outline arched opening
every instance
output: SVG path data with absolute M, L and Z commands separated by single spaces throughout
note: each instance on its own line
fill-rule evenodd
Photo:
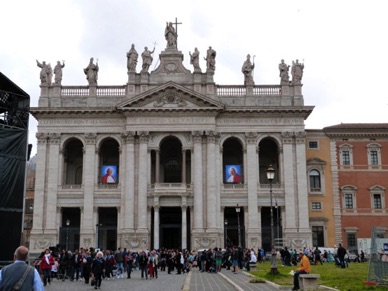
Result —
M 160 181 L 167 183 L 182 183 L 182 144 L 177 138 L 173 137 L 168 137 L 161 142 L 160 149 Z
M 64 156 L 64 168 L 65 166 L 64 174 L 65 172 L 64 184 L 69 185 L 82 185 L 83 167 L 83 144 L 79 139 L 74 139 L 70 141 L 65 145 Z
M 106 138 L 101 144 L 99 153 L 100 157 L 99 183 L 106 184 L 117 184 L 119 180 L 119 144 L 115 139 L 111 138 Z
M 267 169 L 270 164 L 275 171 L 275 175 L 272 183 L 275 184 L 279 183 L 280 179 L 279 178 L 280 171 L 279 166 L 279 162 L 278 153 L 279 151 L 277 143 L 271 138 L 264 138 L 259 144 L 259 178 L 260 184 L 269 184 L 267 177 Z
M 238 139 L 234 138 L 228 138 L 223 144 L 223 173 L 224 183 L 244 183 L 244 173 L 243 152 L 243 148 L 241 143 Z

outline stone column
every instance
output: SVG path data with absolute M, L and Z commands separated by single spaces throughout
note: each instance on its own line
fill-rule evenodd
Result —
M 295 164 L 293 148 L 294 139 L 293 137 L 293 133 L 289 132 L 282 132 L 283 152 L 283 159 L 284 169 L 288 169 L 284 173 L 284 188 L 287 189 L 287 195 L 285 195 L 285 205 L 287 205 L 287 217 L 285 220 L 285 227 L 286 231 L 295 232 L 297 227 L 296 222 L 296 213 L 298 206 L 294 203 L 296 203 L 294 179 L 295 173 Z M 306 177 L 306 173 L 304 173 L 304 177 Z
M 156 149 L 155 152 L 155 183 L 160 183 L 160 149 Z
M 124 195 L 124 210 L 123 208 L 124 225 L 123 227 L 126 232 L 132 232 L 134 229 L 135 198 L 134 192 L 135 190 L 135 158 L 134 147 L 135 133 L 130 131 L 122 135 L 126 144 L 125 149 L 126 150 L 125 157 L 125 170 L 126 168 L 125 177 L 125 182 L 119 182 L 123 186 L 125 190 Z
M 159 231 L 160 223 L 159 210 L 159 206 L 154 206 L 154 249 L 159 249 Z
M 86 133 L 85 138 L 86 144 L 84 148 L 83 172 L 84 198 L 83 213 L 84 215 L 83 220 L 83 224 L 81 227 L 81 245 L 84 239 L 89 239 L 94 242 L 93 237 L 95 233 L 95 224 L 97 220 L 95 216 L 93 211 L 94 203 L 94 188 L 96 184 L 96 179 L 95 175 L 97 166 L 96 159 L 96 139 L 97 135 L 94 133 Z
M 282 162 L 280 161 L 283 161 L 283 147 L 279 145 L 278 152 L 279 167 L 278 180 L 280 185 L 284 185 L 284 179 L 283 175 L 284 171 L 284 166 Z
M 147 225 L 148 227 L 147 216 L 147 168 L 148 170 L 147 159 L 148 132 L 139 132 L 139 155 L 138 178 L 138 214 L 137 212 L 138 218 L 137 220 L 138 224 L 137 231 L 141 233 L 148 233 Z
M 48 153 L 48 168 L 46 172 L 48 176 L 47 191 L 47 208 L 46 213 L 47 217 L 46 222 L 45 233 L 57 234 L 57 229 L 56 220 L 51 218 L 56 218 L 57 206 L 57 199 L 58 185 L 60 184 L 58 180 L 59 176 L 58 168 L 59 164 L 58 158 L 59 154 L 60 134 L 58 133 L 50 133 L 48 141 L 49 142 Z
M 297 180 L 296 184 L 298 193 L 298 222 L 300 230 L 305 229 L 304 231 L 311 232 L 308 219 L 305 218 L 309 217 L 308 196 L 307 190 L 306 163 L 306 159 L 305 138 L 306 134 L 303 130 L 299 132 L 296 132 L 295 140 L 296 144 L 296 160 L 298 161 L 296 164 L 296 176 Z
M 261 249 L 262 245 L 262 228 L 261 211 L 262 207 L 259 206 L 258 209 L 257 219 L 258 223 L 258 234 L 259 232 L 258 239 L 258 245 Z
M 216 197 L 219 193 L 216 193 L 216 175 L 215 144 L 216 134 L 210 130 L 207 134 L 207 179 L 206 183 L 207 187 L 206 196 L 207 197 L 206 201 L 207 207 L 206 206 L 207 212 L 207 226 L 208 230 L 213 231 L 216 229 L 217 216 L 217 212 L 216 201 Z
M 185 249 L 187 249 L 187 206 L 181 206 L 182 212 L 182 227 L 181 231 L 182 231 L 181 237 L 182 241 L 182 250 Z
M 185 184 L 186 184 L 186 149 L 182 149 L 182 183 Z
M 247 153 L 247 176 L 248 198 L 247 233 L 247 238 L 248 240 L 246 246 L 249 247 L 253 247 L 253 244 L 257 244 L 257 238 L 259 235 L 259 228 L 257 216 L 258 216 L 258 200 L 257 196 L 258 190 L 258 161 L 256 147 L 257 137 L 257 133 L 250 132 L 246 133 Z
M 253 230 L 256 234 L 259 227 L 257 219 L 257 190 L 258 168 L 256 146 L 257 134 L 252 132 L 246 133 L 247 151 L 247 157 L 248 187 L 248 233 Z
M 202 133 L 198 131 L 199 132 L 193 132 L 194 146 L 194 180 L 193 178 L 194 186 L 194 230 L 201 230 L 202 232 L 203 226 L 203 184 L 202 153 Z
M 45 193 L 45 188 L 46 180 L 45 182 L 46 164 L 46 154 L 47 146 L 48 134 L 39 132 L 36 134 L 37 142 L 37 156 L 39 156 L 39 159 L 37 159 L 36 168 L 35 193 L 34 204 L 33 223 L 33 227 L 31 231 L 31 237 L 32 239 L 36 233 L 38 235 L 42 233 L 44 227 L 43 223 L 46 219 L 44 199 Z M 37 236 L 36 239 L 40 239 Z

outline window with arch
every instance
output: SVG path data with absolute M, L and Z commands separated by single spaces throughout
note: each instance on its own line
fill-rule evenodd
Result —
M 346 165 L 344 166 L 353 165 L 353 159 L 352 146 L 347 144 L 342 144 L 344 145 L 340 145 L 339 149 L 340 161 L 340 165 Z
M 324 171 L 326 164 L 326 162 L 316 157 L 307 160 L 307 170 L 309 193 L 312 194 L 324 194 Z
M 368 161 L 368 165 L 374 166 L 381 165 L 381 145 L 377 144 L 368 144 L 367 147 Z
M 313 192 L 320 192 L 321 190 L 321 177 L 319 171 L 315 170 L 311 170 L 309 173 L 310 191 Z
M 381 209 L 385 208 L 385 188 L 381 186 L 377 186 L 377 185 L 370 188 L 369 188 L 371 199 L 371 203 L 372 209 Z
M 356 207 L 356 188 L 352 186 L 345 186 L 340 190 L 342 190 L 343 208 L 348 210 L 355 209 Z

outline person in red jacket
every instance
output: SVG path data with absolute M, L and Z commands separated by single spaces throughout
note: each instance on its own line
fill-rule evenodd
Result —
M 40 265 L 41 273 L 43 274 L 44 286 L 47 286 L 47 280 L 50 285 L 51 272 L 52 264 L 53 266 L 55 261 L 49 249 L 46 249 Z

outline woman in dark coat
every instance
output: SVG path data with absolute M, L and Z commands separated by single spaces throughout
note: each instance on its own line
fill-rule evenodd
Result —
M 102 252 L 98 252 L 95 258 L 93 259 L 92 264 L 92 272 L 94 276 L 95 280 L 95 284 L 94 289 L 95 289 L 99 288 L 100 290 L 102 280 L 102 276 L 105 270 L 105 261 L 103 258 L 103 254 Z

